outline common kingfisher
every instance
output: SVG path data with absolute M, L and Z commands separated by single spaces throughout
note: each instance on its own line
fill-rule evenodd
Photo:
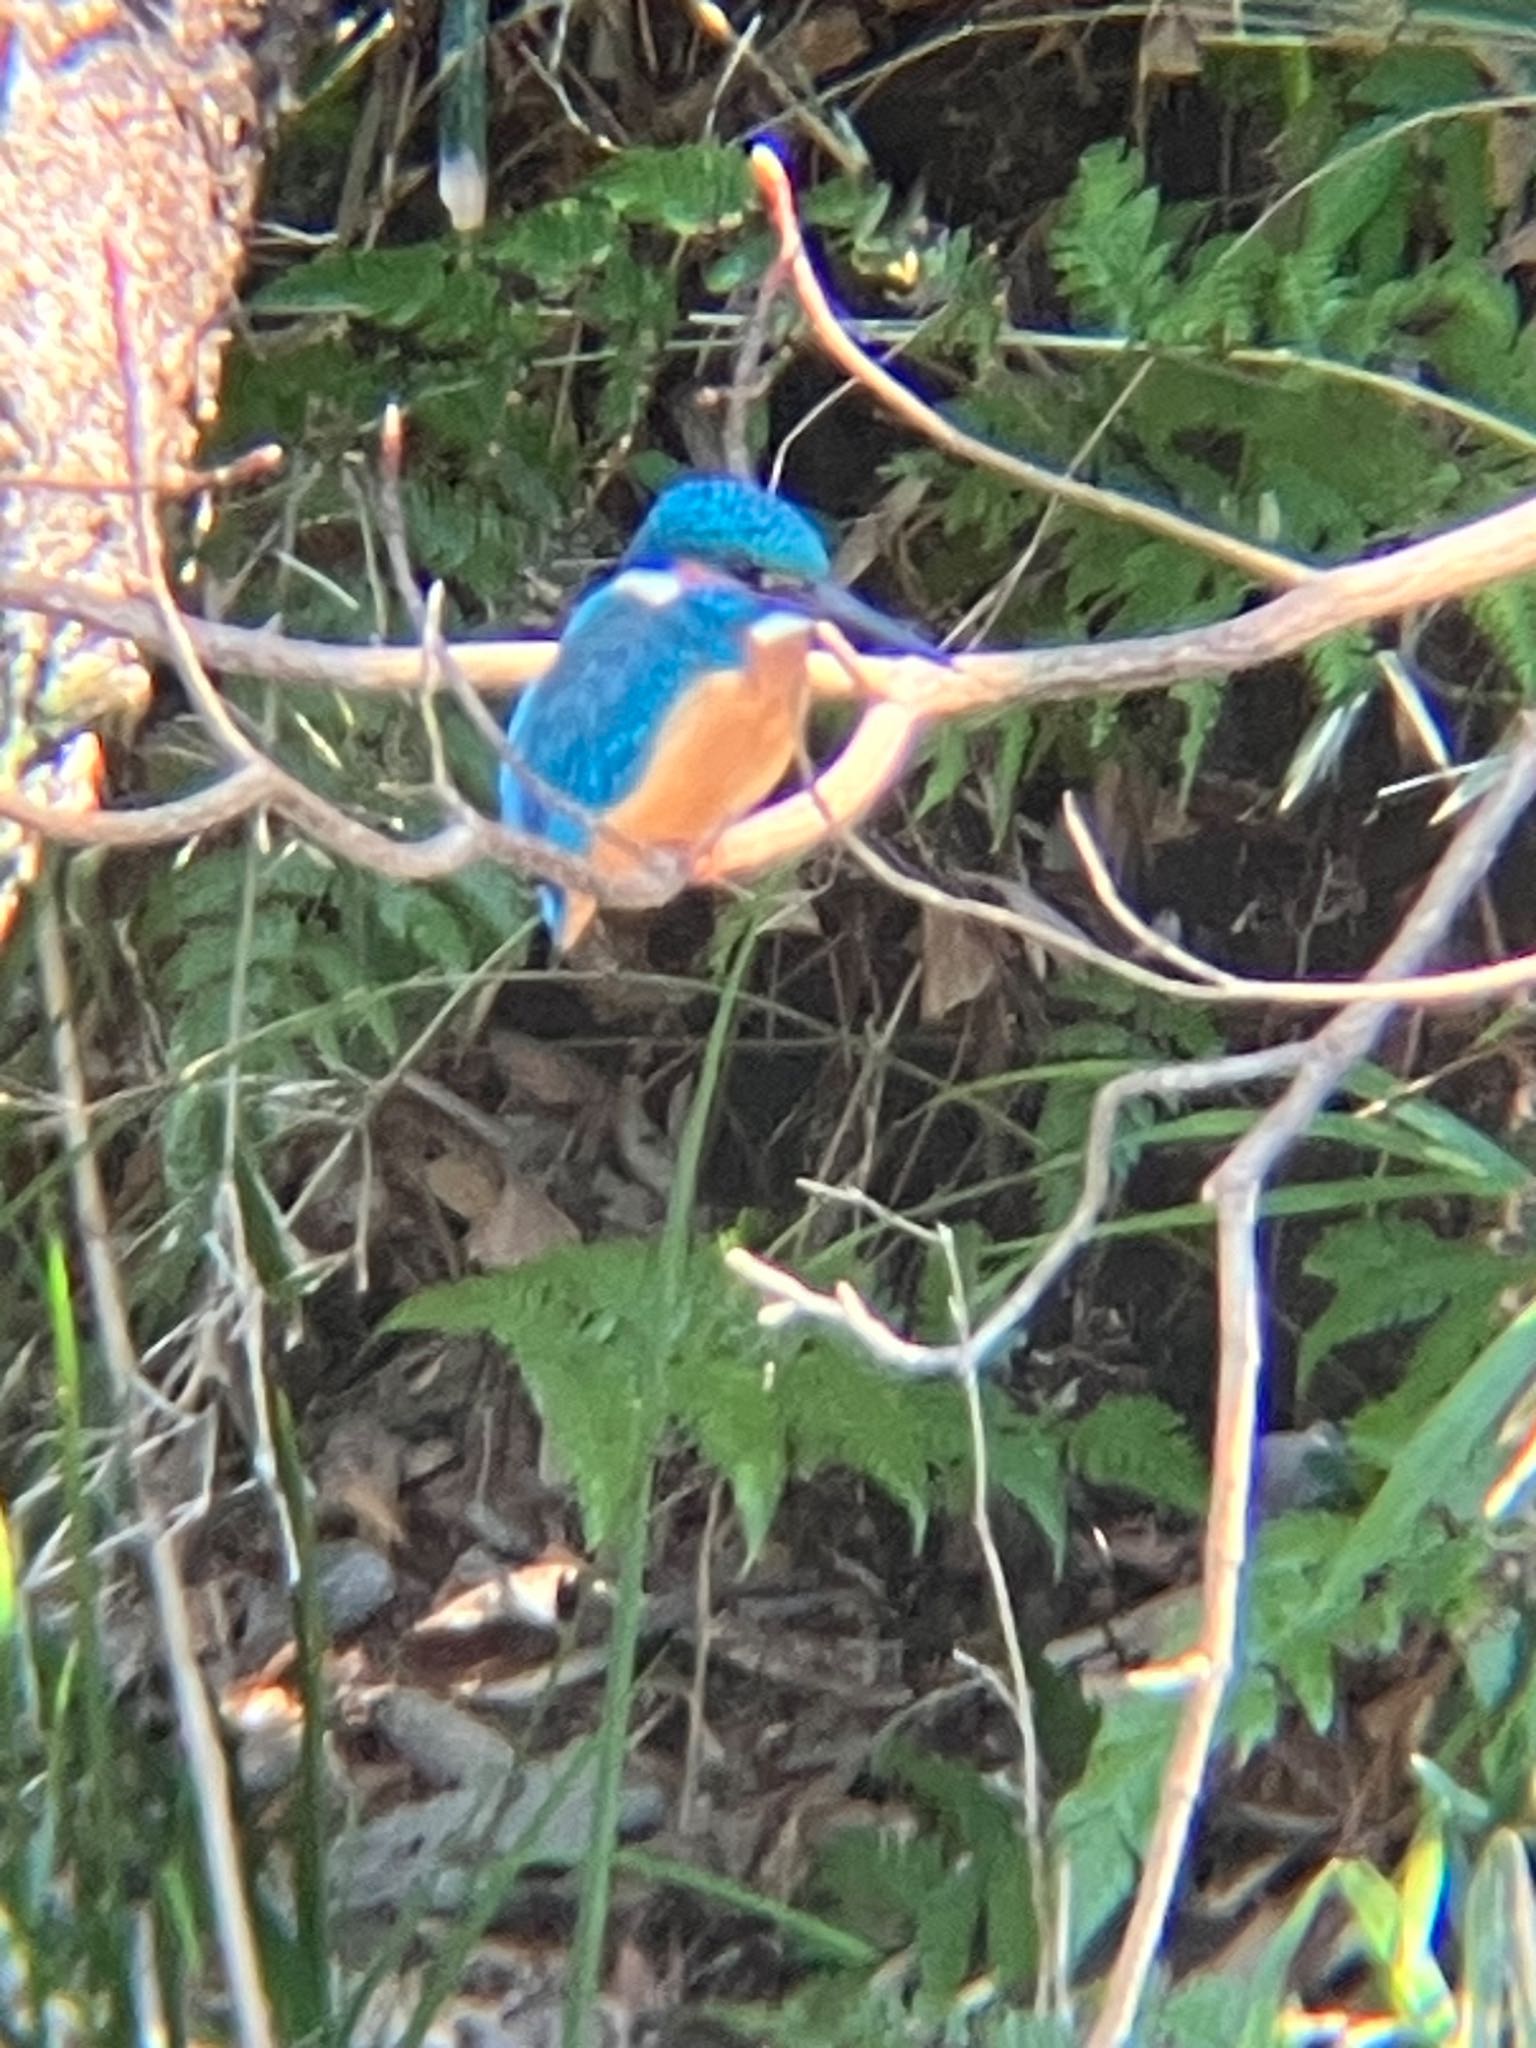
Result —
M 509 722 L 500 793 L 503 822 L 586 859 L 598 875 L 631 873 L 646 849 L 698 848 L 763 801 L 786 776 L 800 748 L 805 701 L 750 688 L 750 635 L 777 620 L 829 620 L 859 644 L 933 656 L 931 644 L 835 584 L 822 534 L 802 511 L 761 487 L 726 475 L 686 475 L 662 491 L 611 575 L 582 598 L 568 618 L 552 667 L 520 696 Z M 580 939 L 596 909 L 596 898 L 545 883 L 538 900 L 557 952 Z

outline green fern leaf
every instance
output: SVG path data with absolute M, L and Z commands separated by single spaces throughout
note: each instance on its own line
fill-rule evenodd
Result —
M 948 802 L 955 794 L 968 773 L 971 757 L 971 736 L 956 720 L 943 724 L 929 747 L 924 780 L 915 810 L 916 818 L 921 819 Z
M 746 1303 L 723 1288 L 712 1248 L 705 1250 L 695 1268 L 695 1287 L 713 1292 L 721 1312 L 691 1322 L 667 1370 L 668 1402 L 681 1426 L 711 1465 L 729 1480 L 751 1557 L 761 1551 L 780 1501 L 789 1471 L 786 1416 L 761 1364 L 761 1341 Z
M 593 178 L 592 187 L 626 220 L 687 236 L 715 232 L 740 225 L 753 205 L 749 168 L 741 151 L 721 144 L 698 143 L 665 147 L 629 147 Z
M 488 1331 L 516 1358 L 559 1459 L 575 1488 L 588 1540 L 597 1547 L 614 1538 L 618 1511 L 632 1498 L 636 1463 L 650 1453 L 638 1390 L 641 1347 L 655 1347 L 655 1330 L 646 1308 L 655 1284 L 655 1260 L 640 1243 L 623 1242 L 593 1247 L 570 1247 L 515 1271 L 469 1277 L 426 1290 L 398 1308 L 385 1327 L 396 1329 L 431 1329 L 457 1333 Z
M 872 1368 L 849 1353 L 821 1344 L 807 1344 L 797 1355 L 780 1364 L 777 1380 L 794 1469 L 809 1474 L 829 1464 L 867 1473 L 907 1511 L 917 1543 L 927 1526 L 936 1443 L 953 1434 L 959 1415 L 954 1388 L 910 1384 Z
M 1507 663 L 1526 702 L 1536 699 L 1536 577 L 1526 575 L 1507 579 L 1467 595 L 1463 601 L 1472 618 Z
M 1213 237 L 1195 250 L 1178 293 L 1160 315 L 1148 322 L 1148 339 L 1174 346 L 1195 343 L 1221 351 L 1248 345 L 1259 339 L 1264 325 L 1263 314 L 1281 258 L 1267 240 L 1228 235 Z
M 1532 1262 L 1514 1265 L 1482 1247 L 1468 1244 L 1466 1280 L 1451 1293 L 1409 1352 L 1398 1383 L 1388 1393 L 1358 1409 L 1350 1428 L 1350 1446 L 1356 1456 L 1386 1472 L 1437 1402 L 1451 1391 L 1496 1326 L 1500 1301 L 1508 1288 L 1532 1284 Z
M 451 252 L 446 243 L 426 242 L 406 247 L 329 253 L 282 273 L 258 289 L 251 302 L 256 312 L 316 315 L 348 314 L 397 328 L 412 327 L 440 302 L 444 289 Z
M 1139 153 L 1116 141 L 1094 145 L 1081 156 L 1076 177 L 1061 207 L 1051 239 L 1051 251 L 1061 285 L 1079 319 L 1129 333 L 1140 333 L 1170 301 L 1174 287 L 1170 271 L 1170 250 L 1159 234 L 1160 199 L 1156 190 L 1145 185 L 1145 166 Z
M 1304 1392 L 1320 1364 L 1349 1342 L 1436 1316 L 1449 1302 L 1467 1307 L 1476 1321 L 1484 1315 L 1491 1300 L 1511 1280 L 1511 1263 L 1482 1245 L 1442 1239 L 1418 1219 L 1380 1213 L 1331 1225 L 1308 1255 L 1305 1272 L 1333 1286 L 1333 1300 L 1309 1326 L 1298 1352 L 1298 1385 Z
M 1350 630 L 1329 635 L 1305 649 L 1305 661 L 1323 703 L 1332 706 L 1373 691 L 1377 680 L 1371 637 L 1363 631 Z
M 1158 1503 L 1195 1515 L 1204 1509 L 1207 1492 L 1207 1474 L 1181 1417 L 1170 1406 L 1150 1395 L 1106 1396 L 1070 1428 L 1069 1436 L 1070 1457 L 1080 1476 L 1092 1484 L 1127 1489 Z
M 588 192 L 549 201 L 530 210 L 503 232 L 487 239 L 486 254 L 504 269 L 525 273 L 542 291 L 555 298 L 567 298 L 584 279 L 597 273 L 612 256 L 623 232 L 610 205 Z
M 1014 1412 L 989 1413 L 989 1473 L 994 1483 L 1025 1508 L 1049 1544 L 1056 1569 L 1059 1573 L 1066 1551 L 1068 1502 L 1062 1431 L 1046 1421 Z

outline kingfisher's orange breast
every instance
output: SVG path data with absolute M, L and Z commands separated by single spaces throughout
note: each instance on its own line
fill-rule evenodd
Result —
M 723 829 L 762 802 L 786 776 L 797 757 L 803 714 L 802 678 L 796 675 L 770 687 L 743 669 L 713 671 L 693 682 L 668 713 L 654 739 L 641 778 L 631 793 L 594 822 L 591 858 L 599 873 L 619 873 L 634 864 L 634 849 L 661 846 L 702 849 Z

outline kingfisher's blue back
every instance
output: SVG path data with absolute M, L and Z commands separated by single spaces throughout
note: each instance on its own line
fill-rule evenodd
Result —
M 670 709 L 706 675 L 729 671 L 743 660 L 746 633 L 784 608 L 770 597 L 724 579 L 691 587 L 676 571 L 629 569 L 599 586 L 576 606 L 561 637 L 559 656 L 548 672 L 519 699 L 508 726 L 508 741 L 537 783 L 509 763 L 502 765 L 501 800 L 503 821 L 575 853 L 591 846 L 593 815 L 607 812 L 634 791 Z

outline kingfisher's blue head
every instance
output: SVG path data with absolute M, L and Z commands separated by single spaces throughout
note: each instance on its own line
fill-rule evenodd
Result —
M 705 474 L 684 476 L 663 489 L 620 561 L 623 568 L 666 569 L 683 560 L 693 560 L 738 576 L 767 575 L 814 587 L 831 575 L 831 561 L 819 529 L 800 509 L 756 484 L 726 475 Z
M 669 571 L 688 561 L 751 583 L 771 578 L 782 604 L 809 617 L 827 619 L 847 632 L 857 644 L 933 657 L 932 644 L 908 625 L 892 620 L 834 581 L 828 548 L 817 525 L 795 505 L 756 484 L 724 474 L 688 474 L 663 489 L 620 561 L 620 570 Z

